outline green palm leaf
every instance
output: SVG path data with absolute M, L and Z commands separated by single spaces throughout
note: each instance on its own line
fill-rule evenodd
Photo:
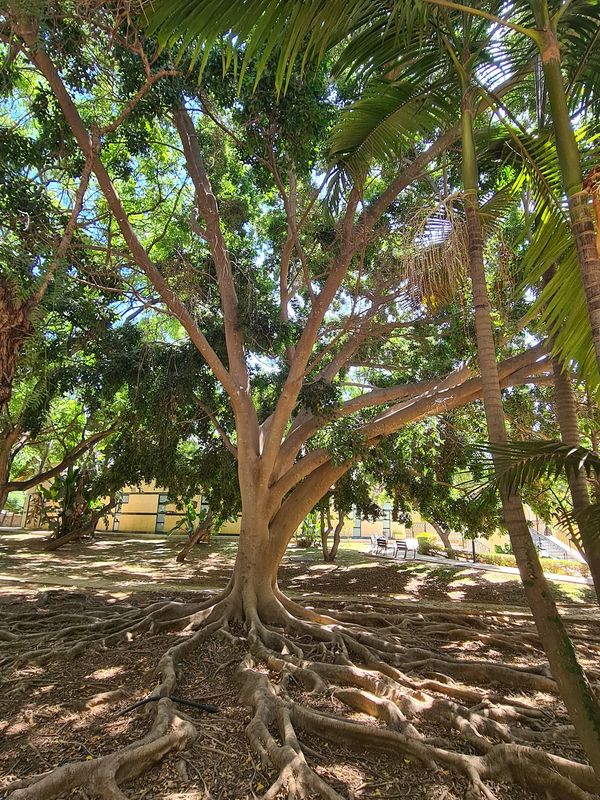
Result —
M 381 162 L 397 160 L 404 146 L 414 143 L 415 135 L 424 135 L 438 128 L 450 112 L 450 106 L 438 88 L 427 86 L 422 90 L 416 89 L 412 82 L 391 82 L 377 79 L 370 82 L 361 98 L 344 111 L 332 134 L 330 150 L 333 159 L 342 163 L 352 175 L 363 174 L 369 163 L 374 160 Z
M 575 447 L 552 441 L 528 441 L 483 445 L 480 449 L 492 455 L 495 472 L 495 483 L 501 490 L 509 492 L 518 492 L 526 486 L 543 478 L 553 479 L 562 473 L 575 474 L 583 469 L 588 477 L 594 475 L 600 478 L 600 455 L 584 447 Z
M 489 473 L 489 480 L 479 488 L 479 494 L 495 489 L 510 493 L 519 492 L 529 485 L 534 484 L 541 479 L 553 480 L 561 474 L 571 475 L 576 474 L 583 470 L 588 477 L 600 477 L 600 455 L 584 447 L 575 447 L 552 441 L 528 441 L 497 444 L 487 444 L 480 446 L 479 450 L 492 455 L 494 467 Z M 581 530 L 585 530 L 587 536 L 600 537 L 600 503 L 596 502 L 577 512 L 569 512 L 563 520 L 570 529 L 573 520 Z
M 350 32 L 363 26 L 378 4 L 373 0 L 307 0 L 303 2 L 290 2 L 286 0 L 241 0 L 225 3 L 220 0 L 154 0 L 148 15 L 149 32 L 158 36 L 160 44 L 178 47 L 181 53 L 191 50 L 193 59 L 201 59 L 201 69 L 212 46 L 224 40 L 229 44 L 230 62 L 235 47 L 244 44 L 244 56 L 241 68 L 242 77 L 251 62 L 255 63 L 258 81 L 261 71 L 271 58 L 277 57 L 276 81 L 279 88 L 285 88 L 298 59 L 304 65 L 310 60 L 319 60 L 329 48 L 336 44 Z M 408 19 L 414 14 L 414 4 L 406 4 L 405 14 Z

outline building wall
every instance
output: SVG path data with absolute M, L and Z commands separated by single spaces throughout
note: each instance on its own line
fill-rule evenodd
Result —
M 153 485 L 142 485 L 142 487 L 128 486 L 124 488 L 121 506 L 99 522 L 97 530 L 132 533 L 168 534 L 185 516 L 160 488 Z M 435 534 L 434 528 L 415 511 L 412 515 L 412 525 L 409 529 L 391 519 L 391 505 L 385 504 L 383 511 L 383 516 L 375 521 L 363 520 L 356 514 L 349 515 L 344 522 L 342 536 L 346 538 L 368 538 L 372 536 L 401 538 L 427 533 Z M 27 529 L 39 529 L 39 493 L 32 490 L 26 493 L 24 509 L 20 525 Z M 496 544 L 502 546 L 508 543 L 508 535 L 498 532 L 487 539 L 475 539 L 475 549 L 477 553 L 494 553 Z M 218 533 L 225 535 L 240 535 L 240 518 L 224 522 Z M 455 547 L 469 549 L 473 546 L 470 540 L 464 539 L 461 534 L 451 533 L 451 542 Z M 545 526 L 535 516 L 531 509 L 525 506 L 526 514 L 531 526 L 543 533 Z M 552 530 L 552 534 L 571 547 L 568 537 L 561 531 Z M 193 500 L 199 512 L 203 506 L 202 498 L 199 494 Z
M 136 486 L 124 488 L 120 507 L 107 516 L 107 521 L 101 519 L 96 530 L 103 531 L 116 531 L 142 533 L 170 533 L 185 517 L 185 513 L 177 509 L 176 503 L 170 501 L 167 493 L 152 485 L 142 485 L 141 490 Z M 224 523 L 219 532 L 225 534 L 239 534 L 240 527 L 238 519 Z M 201 494 L 193 498 L 195 507 L 198 513 L 206 505 L 202 500 Z

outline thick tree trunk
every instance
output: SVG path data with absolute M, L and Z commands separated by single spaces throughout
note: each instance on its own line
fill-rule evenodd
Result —
M 580 443 L 576 404 L 568 373 L 563 369 L 558 359 L 553 358 L 554 401 L 556 417 L 558 422 L 563 443 L 577 447 Z M 589 565 L 597 596 L 600 603 L 600 540 L 596 535 L 593 526 L 586 525 L 585 522 L 578 522 L 584 552 Z M 574 511 L 579 514 L 587 509 L 590 503 L 587 482 L 584 474 L 581 470 L 576 474 L 569 470 L 568 480 Z
M 19 303 L 14 301 L 7 279 L 0 277 L 0 413 L 4 410 L 10 401 L 13 383 L 20 352 L 24 342 L 32 330 L 31 324 Z
M 277 588 L 277 573 L 281 559 L 270 532 L 265 503 L 256 498 L 245 502 L 243 496 L 242 513 L 238 550 L 229 589 L 229 598 L 233 605 L 233 615 L 247 623 L 258 617 L 264 622 L 277 622 L 280 618 L 280 608 L 275 596 Z
M 520 499 L 514 495 L 502 494 L 503 514 L 529 605 L 553 675 L 586 754 L 596 773 L 600 778 L 600 703 L 580 665 L 545 578 Z M 467 88 L 463 101 L 463 173 L 469 254 L 469 264 L 473 293 L 477 346 L 481 373 L 484 405 L 489 439 L 494 443 L 507 441 L 490 306 L 487 291 L 483 252 L 483 240 L 478 205 L 478 173 L 470 92 Z
M 429 521 L 432 526 L 436 531 L 442 542 L 449 558 L 455 558 L 456 554 L 451 544 L 449 536 L 449 532 L 444 529 L 443 527 L 433 520 L 430 519 Z

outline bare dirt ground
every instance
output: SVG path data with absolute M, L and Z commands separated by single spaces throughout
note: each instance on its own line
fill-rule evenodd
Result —
M 128 706 L 149 696 L 156 684 L 156 665 L 162 653 L 181 638 L 179 633 L 144 633 L 106 649 L 84 649 L 69 658 L 51 658 L 42 665 L 0 660 L 0 684 L 3 700 L 0 716 L 0 790 L 14 781 L 71 761 L 94 760 L 145 735 L 151 723 L 151 703 L 121 714 Z M 347 552 L 337 567 L 322 566 L 311 554 L 291 552 L 282 571 L 281 585 L 290 595 L 308 605 L 315 596 L 327 597 L 328 608 L 341 613 L 360 604 L 360 610 L 379 614 L 382 610 L 411 619 L 405 632 L 412 646 L 426 648 L 453 662 L 505 663 L 519 671 L 540 663 L 521 589 L 514 579 L 498 580 L 470 570 L 375 562 Z M 14 655 L 28 651 L 33 633 L 84 617 L 105 618 L 117 607 L 144 607 L 159 600 L 197 601 L 204 587 L 215 588 L 224 582 L 234 551 L 233 541 L 198 550 L 189 564 L 179 565 L 172 558 L 179 544 L 173 541 L 141 544 L 132 540 L 111 540 L 50 555 L 42 552 L 39 540 L 8 537 L 1 539 L 0 572 L 4 583 L 0 596 L 0 642 Z M 219 712 L 209 714 L 191 707 L 185 708 L 199 735 L 183 752 L 171 750 L 157 767 L 121 787 L 131 800 L 195 798 L 199 800 L 249 800 L 264 795 L 276 777 L 276 770 L 261 766 L 244 733 L 252 713 L 239 701 L 239 665 L 245 651 L 235 640 L 213 638 L 191 652 L 182 662 L 176 697 L 216 705 Z M 412 758 L 330 743 L 298 730 L 300 744 L 312 769 L 348 800 L 407 797 L 416 800 L 462 800 L 470 787 L 463 777 L 445 768 L 429 769 Z M 554 693 L 503 684 L 483 672 L 468 685 L 513 704 L 540 712 L 534 728 L 544 738 L 543 750 L 576 762 L 585 760 L 572 735 L 550 736 L 569 721 Z M 588 587 L 553 586 L 585 667 L 597 668 L 600 645 L 598 608 Z M 338 697 L 313 694 L 292 681 L 288 691 L 292 699 L 324 714 L 341 714 L 348 720 L 380 730 L 384 722 L 342 705 Z M 442 737 L 463 754 L 477 752 L 460 734 L 426 717 L 419 721 L 419 732 L 430 740 Z M 487 781 L 497 800 L 530 800 L 541 795 L 514 784 Z M 474 632 L 463 619 L 462 633 L 452 633 L 434 620 L 470 613 Z M 415 666 L 410 675 L 419 680 L 436 675 L 430 666 Z M 89 800 L 88 792 L 77 788 L 68 795 Z M 2 642 L 3 630 L 18 634 L 18 639 Z M 53 587 L 54 582 L 70 582 L 71 588 Z M 333 651 L 322 657 L 335 663 Z M 275 680 L 272 668 L 262 667 Z M 453 685 L 453 679 L 437 675 Z

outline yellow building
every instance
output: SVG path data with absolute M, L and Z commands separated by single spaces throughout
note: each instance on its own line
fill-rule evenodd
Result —
M 160 534 L 170 533 L 184 518 L 184 512 L 172 501 L 164 490 L 152 485 L 124 487 L 120 504 L 113 512 L 98 522 L 97 531 L 112 532 Z M 427 533 L 435 535 L 435 529 L 416 512 L 412 512 L 412 526 L 407 530 L 404 525 L 392 520 L 391 504 L 384 504 L 382 516 L 376 521 L 362 520 L 357 512 L 346 517 L 341 537 L 358 539 L 371 537 L 402 538 Z M 508 542 L 507 535 L 499 531 L 487 539 L 466 540 L 460 533 L 450 533 L 450 541 L 456 549 L 474 549 L 479 554 L 494 553 L 496 545 L 505 546 Z M 41 502 L 40 494 L 34 490 L 27 491 L 21 525 L 26 529 L 39 529 Z M 224 535 L 240 535 L 240 517 L 224 522 L 217 533 Z M 526 513 L 531 529 L 543 533 L 545 526 L 535 516 L 532 510 L 526 506 Z M 564 532 L 553 530 L 552 535 L 566 546 L 570 552 L 574 552 L 572 546 Z M 193 500 L 197 513 L 209 506 L 198 494 Z
M 103 532 L 116 532 L 157 534 L 170 533 L 184 518 L 183 510 L 177 508 L 177 504 L 169 499 L 169 495 L 162 488 L 149 485 L 124 487 L 119 507 L 98 522 L 97 530 Z M 391 507 L 385 506 L 382 517 L 376 521 L 362 520 L 358 514 L 352 514 L 347 517 L 341 535 L 347 538 L 368 538 L 373 535 L 390 537 L 404 535 L 404 526 L 391 520 Z M 41 528 L 40 519 L 41 502 L 39 493 L 34 489 L 26 493 L 25 503 L 21 524 L 24 529 L 37 529 Z M 224 522 L 217 533 L 225 535 L 240 535 L 240 517 Z M 197 513 L 209 507 L 198 494 L 193 500 Z
M 171 531 L 183 518 L 183 514 L 170 499 L 167 493 L 154 486 L 128 487 L 123 490 L 120 506 L 105 521 L 101 520 L 96 530 L 103 531 L 117 531 L 143 533 L 163 533 Z M 369 537 L 373 535 L 390 537 L 404 535 L 404 526 L 392 521 L 390 508 L 385 507 L 382 518 L 375 521 L 361 520 L 359 515 L 351 515 L 346 519 L 341 536 L 356 538 Z M 223 523 L 218 533 L 225 535 L 238 535 L 240 531 L 240 517 Z M 203 502 L 201 495 L 197 495 L 193 500 L 197 512 L 208 508 L 207 503 Z

